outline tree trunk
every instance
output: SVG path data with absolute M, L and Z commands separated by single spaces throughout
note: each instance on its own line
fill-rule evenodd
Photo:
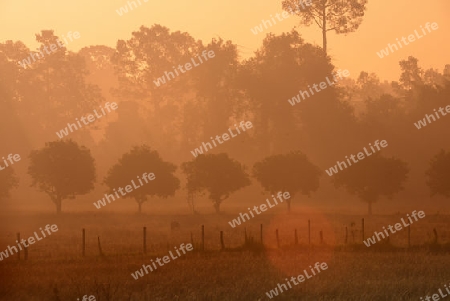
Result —
M 57 214 L 61 214 L 62 210 L 61 212 L 62 208 L 62 202 L 61 198 L 57 198 L 55 202 L 56 206 L 56 212 Z
M 188 203 L 192 210 L 192 213 L 195 214 L 196 214 L 194 200 L 194 194 L 192 193 L 188 193 Z
M 322 25 L 323 45 L 323 50 L 326 56 L 327 56 L 327 35 L 326 37 L 327 32 L 326 15 L 326 9 L 324 4 L 323 9 L 322 16 L 323 20 Z
M 214 204 L 214 208 L 217 214 L 221 213 L 220 212 L 220 201 L 215 201 Z

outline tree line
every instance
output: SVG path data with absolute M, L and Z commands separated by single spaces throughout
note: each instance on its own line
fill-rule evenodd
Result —
M 440 120 L 418 131 L 414 124 L 435 109 L 447 105 L 450 98 L 450 65 L 443 66 L 443 70 L 421 68 L 418 58 L 406 57 L 399 62 L 400 76 L 397 81 L 382 80 L 376 74 L 364 71 L 342 80 L 293 107 L 286 101 L 311 85 L 320 83 L 337 69 L 326 52 L 326 36 L 331 30 L 338 34 L 355 31 L 362 22 L 367 0 L 315 1 L 296 12 L 302 25 L 317 25 L 322 31 L 323 47 L 308 43 L 297 29 L 277 35 L 268 33 L 259 48 L 245 60 L 241 56 L 242 47 L 232 41 L 214 38 L 207 42 L 196 39 L 187 32 L 173 31 L 161 25 L 143 26 L 132 32 L 128 39 L 118 40 L 114 48 L 102 45 L 91 45 L 75 53 L 63 47 L 25 69 L 18 62 L 47 45 L 56 43 L 58 38 L 52 30 L 42 30 L 35 36 L 40 48 L 33 50 L 20 41 L 7 41 L 0 44 L 0 153 L 29 153 L 56 139 L 55 133 L 77 118 L 84 116 L 106 102 L 119 102 L 118 115 L 103 117 L 69 135 L 74 141 L 90 150 L 96 161 L 96 173 L 104 179 L 113 165 L 136 145 L 148 145 L 178 166 L 191 159 L 190 151 L 241 120 L 249 120 L 253 125 L 252 131 L 244 133 L 216 150 L 250 167 L 270 157 L 283 156 L 300 151 L 321 170 L 371 141 L 382 138 L 390 142 L 389 148 L 383 151 L 387 158 L 399 158 L 410 170 L 408 181 L 402 181 L 406 168 L 401 168 L 396 182 L 404 183 L 408 199 L 430 194 L 426 184 L 430 158 L 444 150 L 450 150 L 450 141 L 443 138 L 447 132 L 449 120 Z M 204 51 L 213 50 L 214 58 L 159 87 L 153 81 L 182 62 L 188 62 Z M 369 186 L 359 181 L 359 187 L 352 189 L 354 194 L 374 202 Z M 285 0 L 281 7 L 290 12 L 297 1 Z M 331 185 L 322 186 L 331 199 L 336 192 Z M 377 193 L 388 196 L 391 192 L 379 185 Z M 188 187 L 190 201 L 196 191 L 195 187 Z M 27 172 L 19 166 L 17 171 L 23 178 Z M 9 180 L 1 185 L 14 185 L 15 181 Z M 345 187 L 338 179 L 334 185 Z M 347 175 L 340 172 L 336 179 Z M 314 180 L 302 178 L 306 183 Z M 227 195 L 216 196 L 220 200 Z M 384 166 L 375 164 L 371 168 Z
M 319 179 L 324 173 L 299 150 L 285 154 L 269 156 L 254 164 L 250 175 L 245 166 L 225 153 L 199 155 L 192 160 L 181 164 L 181 169 L 186 178 L 185 191 L 191 199 L 200 194 L 207 194 L 216 212 L 220 214 L 220 206 L 233 193 L 249 185 L 251 176 L 260 184 L 265 191 L 274 194 L 280 192 L 289 192 L 292 197 L 286 201 L 288 213 L 290 211 L 292 198 L 296 195 L 309 195 L 319 189 Z M 63 200 L 86 194 L 93 190 L 96 179 L 95 161 L 89 150 L 70 139 L 48 142 L 44 148 L 32 151 L 29 156 L 28 174 L 32 179 L 32 186 L 47 194 L 56 207 L 57 214 L 61 213 Z M 132 198 L 138 203 L 138 212 L 142 213 L 142 204 L 155 196 L 165 198 L 173 196 L 180 187 L 180 181 L 174 174 L 177 168 L 175 164 L 163 160 L 157 151 L 146 145 L 134 146 L 130 151 L 122 155 L 116 164 L 111 167 L 102 182 L 108 189 L 107 193 L 113 193 L 120 187 L 124 187 L 139 174 L 152 173 L 156 176 L 154 180 L 124 195 L 123 198 Z M 335 175 L 332 180 L 336 187 L 344 186 L 348 193 L 353 194 L 368 204 L 368 215 L 372 214 L 372 205 L 381 196 L 392 197 L 402 189 L 409 170 L 406 163 L 398 159 L 385 157 L 378 152 L 362 162 Z M 443 151 L 433 157 L 427 171 L 428 185 L 432 193 L 450 197 L 450 187 L 448 183 L 450 168 L 450 152 Z M 0 197 L 8 197 L 10 191 L 19 184 L 11 166 L 5 171 L 0 172 Z M 195 214 L 193 202 L 192 207 Z

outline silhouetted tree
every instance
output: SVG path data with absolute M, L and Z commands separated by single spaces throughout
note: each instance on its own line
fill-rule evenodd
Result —
M 440 152 L 431 159 L 430 166 L 426 173 L 428 177 L 427 185 L 429 186 L 432 196 L 438 194 L 442 195 L 446 197 L 450 197 L 450 152 L 446 152 L 443 150 Z
M 304 107 L 306 100 L 294 108 L 287 101 L 302 90 L 306 90 L 308 85 L 323 81 L 327 75 L 331 74 L 333 67 L 328 61 L 320 48 L 305 43 L 297 31 L 292 31 L 278 36 L 271 34 L 267 35 L 263 42 L 263 46 L 256 52 L 255 56 L 245 61 L 240 69 L 238 83 L 242 88 L 248 100 L 243 102 L 240 106 L 244 106 L 253 118 L 254 128 L 255 151 L 265 156 L 282 152 L 286 150 L 299 149 L 304 135 L 298 133 L 308 125 L 310 120 L 306 120 L 296 112 L 298 107 Z M 326 93 L 334 88 L 330 87 L 322 93 Z M 323 119 L 330 121 L 327 116 L 322 116 Z M 314 115 L 314 120 L 319 119 Z M 313 115 L 307 109 L 309 115 Z M 336 115 L 335 109 L 332 115 Z M 295 135 L 296 139 L 290 139 Z M 320 110 L 323 115 L 324 110 Z
M 409 90 L 418 85 L 423 85 L 423 77 L 424 73 L 423 69 L 418 66 L 418 59 L 414 57 L 409 56 L 407 60 L 401 60 L 399 63 L 402 71 L 399 82 L 400 82 L 402 89 Z
M 384 94 L 377 98 L 368 98 L 364 101 L 366 108 L 365 112 L 362 115 L 362 124 L 367 131 L 367 134 L 372 134 L 378 137 L 382 137 L 388 141 L 397 141 L 401 139 L 404 140 L 405 136 L 410 130 L 410 125 L 404 105 L 400 99 L 388 94 Z M 392 131 L 393 127 L 397 130 Z
M 372 204 L 376 202 L 380 196 L 384 195 L 389 198 L 403 189 L 403 184 L 407 177 L 409 170 L 406 163 L 399 159 L 382 157 L 379 153 L 375 153 L 370 156 L 351 166 L 346 169 L 340 171 L 334 176 L 333 181 L 336 187 L 344 186 L 349 193 L 356 195 L 363 201 L 368 203 L 368 214 L 372 216 Z
M 192 70 L 193 84 L 193 88 L 196 93 L 195 99 L 203 107 L 204 117 L 203 131 L 206 131 L 205 137 L 208 137 L 221 131 L 228 126 L 230 117 L 235 113 L 233 110 L 239 100 L 239 92 L 235 84 L 239 63 L 237 45 L 233 44 L 229 41 L 224 42 L 222 39 L 212 39 L 211 43 L 205 46 L 200 45 L 198 51 L 200 54 L 204 51 L 213 51 L 215 55 L 214 58 L 210 59 L 203 65 Z M 191 138 L 191 135 L 186 136 Z
M 184 162 L 181 167 L 187 178 L 187 187 L 188 191 L 205 191 L 209 192 L 209 197 L 213 203 L 216 213 L 220 213 L 220 206 L 223 201 L 228 198 L 230 194 L 251 184 L 249 177 L 245 171 L 245 167 L 238 162 L 228 157 L 228 154 L 222 153 L 220 154 L 214 154 L 200 155 L 190 162 Z
M 111 157 L 113 161 L 110 161 L 110 165 L 118 159 L 121 155 L 129 150 L 138 143 L 143 144 L 149 143 L 152 137 L 145 126 L 145 122 L 139 115 L 139 106 L 136 102 L 130 101 L 122 101 L 119 105 L 120 108 L 117 112 L 118 117 L 116 121 L 110 122 L 106 127 L 104 133 L 104 138 L 99 145 L 104 155 Z
M 432 86 L 436 88 L 445 86 L 446 81 L 447 81 L 444 75 L 440 73 L 437 69 L 430 68 L 424 72 L 423 79 L 425 84 L 428 85 Z
M 40 116 L 37 123 L 45 133 L 54 138 L 55 132 L 66 126 L 68 122 L 74 122 L 74 119 L 85 115 L 92 112 L 103 100 L 99 87 L 87 83 L 87 78 L 88 74 L 85 60 L 81 55 L 70 52 L 64 47 L 57 47 L 56 51 L 46 55 L 42 58 L 32 63 L 30 69 L 26 69 L 29 79 L 32 84 L 29 94 L 23 104 L 23 110 L 30 114 L 29 118 Z M 44 30 L 35 36 L 40 45 L 42 51 L 44 46 L 57 45 L 58 38 L 52 30 Z M 84 127 L 71 134 L 73 140 L 82 140 L 85 146 L 87 142 L 90 146 L 94 144 L 89 134 L 91 127 Z
M 383 85 L 378 77 L 375 73 L 370 73 L 361 71 L 356 81 L 358 89 L 357 92 L 362 100 L 366 100 L 369 98 L 375 99 L 380 97 L 384 94 L 390 92 L 391 88 L 389 84 L 387 83 Z
M 10 196 L 10 191 L 14 188 L 18 186 L 18 179 L 15 175 L 14 171 L 12 167 L 8 167 L 3 170 L 0 171 L 0 199 L 6 198 Z
M 288 191 L 292 198 L 286 200 L 288 212 L 290 212 L 291 205 L 291 201 L 296 194 L 301 193 L 310 196 L 310 193 L 316 191 L 319 187 L 319 178 L 322 172 L 319 168 L 310 162 L 306 155 L 299 151 L 294 151 L 284 155 L 276 155 L 268 157 L 259 162 L 255 163 L 253 170 L 253 175 L 265 190 L 273 194 L 274 194 L 280 191 L 284 192 Z
M 309 26 L 313 23 L 317 25 L 322 30 L 323 42 L 323 49 L 326 55 L 327 51 L 327 31 L 335 31 L 336 34 L 344 34 L 356 31 L 361 23 L 366 8 L 367 0 L 287 0 L 283 0 L 282 7 L 286 12 L 295 12 L 295 14 L 301 18 L 301 24 Z
M 96 178 L 94 162 L 89 150 L 83 146 L 80 146 L 75 142 L 71 140 L 59 140 L 61 141 L 50 142 L 46 143 L 45 147 L 39 150 L 35 150 L 30 153 L 30 165 L 28 169 L 28 174 L 33 178 L 32 186 L 37 186 L 39 190 L 48 194 L 56 206 L 57 215 L 61 213 L 61 208 L 62 200 L 67 199 L 73 199 L 78 195 L 86 194 L 93 189 Z
M 191 89 L 192 74 L 193 70 L 188 71 L 184 70 L 185 74 L 174 70 L 177 66 L 190 62 L 192 58 L 198 58 L 200 42 L 196 42 L 188 33 L 178 31 L 172 32 L 166 27 L 157 24 L 149 28 L 142 25 L 138 31 L 133 32 L 129 40 L 119 40 L 112 61 L 119 79 L 119 86 L 115 93 L 123 100 L 133 100 L 145 104 L 148 108 L 148 116 L 146 120 L 149 127 L 159 129 L 153 133 L 153 146 L 158 149 L 164 148 L 166 153 L 178 153 L 176 144 L 180 129 L 177 118 Z M 159 82 L 159 78 L 163 78 L 165 83 Z M 196 121 L 201 122 L 200 114 Z M 203 68 L 205 64 L 195 68 Z M 189 135 L 194 134 L 190 131 Z
M 14 148 L 16 152 L 27 153 L 32 148 L 31 141 L 34 135 L 30 134 L 30 130 L 37 125 L 33 121 L 27 118 L 22 118 L 23 114 L 32 114 L 26 113 L 30 108 L 26 109 L 23 105 L 24 99 L 24 94 L 33 94 L 33 89 L 29 89 L 30 84 L 28 76 L 25 71 L 17 62 L 23 59 L 29 55 L 29 49 L 21 42 L 6 41 L 5 43 L 0 43 L 0 136 L 3 143 L 0 144 L 0 153 L 8 152 Z
M 115 52 L 116 49 L 101 45 L 96 45 L 82 48 L 78 53 L 80 55 L 85 59 L 86 68 L 89 72 L 87 79 L 90 83 L 96 85 L 102 90 L 102 94 L 106 97 L 110 92 L 111 88 L 118 85 L 117 77 L 114 71 L 114 66 L 111 61 L 111 59 Z
M 142 180 L 143 185 L 126 194 L 123 198 L 134 198 L 138 204 L 138 212 L 142 213 L 142 204 L 147 201 L 147 197 L 155 196 L 165 198 L 169 196 L 173 196 L 180 185 L 180 181 L 173 174 L 176 170 L 176 166 L 171 163 L 163 161 L 157 151 L 152 150 L 145 145 L 135 147 L 129 152 L 124 154 L 114 166 L 109 171 L 103 182 L 110 188 L 109 193 L 113 193 L 114 189 L 124 188 L 132 183 L 132 180 L 139 185 L 138 178 L 146 174 L 154 173 L 155 178 L 147 183 Z
M 95 86 L 86 83 L 87 72 L 85 67 L 84 60 L 81 56 L 70 52 L 63 46 L 59 48 L 57 41 L 58 37 L 54 35 L 53 30 L 44 30 L 36 36 L 36 41 L 40 44 L 39 51 L 45 45 L 47 49 L 56 47 L 56 51 L 42 52 L 27 48 L 22 42 L 13 43 L 9 41 L 0 45 L 0 70 L 4 73 L 0 77 L 0 92 L 6 86 L 5 92 L 11 95 L 13 102 L 9 107 L 15 109 L 16 113 L 14 117 L 22 121 L 19 128 L 27 134 L 27 142 L 30 146 L 27 151 L 34 145 L 43 145 L 45 141 L 55 140 L 55 132 L 64 127 L 67 123 L 91 112 L 102 99 L 99 89 Z M 92 141 L 88 131 L 83 128 L 72 134 L 72 138 L 82 138 L 84 146 Z M 6 78 L 5 82 L 2 77 Z

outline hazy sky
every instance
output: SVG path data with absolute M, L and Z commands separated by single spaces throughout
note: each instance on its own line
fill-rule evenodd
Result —
M 144 25 L 149 27 L 153 24 L 158 23 L 169 28 L 173 31 L 182 30 L 207 43 L 213 36 L 231 40 L 238 45 L 243 58 L 250 56 L 261 44 L 264 35 L 269 32 L 279 33 L 290 30 L 298 24 L 298 17 L 292 16 L 260 34 L 255 35 L 249 30 L 271 15 L 281 11 L 281 0 L 268 1 L 264 4 L 259 0 L 230 0 L 224 1 L 196 0 L 184 1 L 180 0 L 162 1 L 150 0 L 146 3 L 141 0 L 141 6 L 120 17 L 115 10 L 127 4 L 125 0 L 80 0 L 72 1 L 50 0 L 0 0 L 0 43 L 9 40 L 20 40 L 32 48 L 36 48 L 35 34 L 44 29 L 54 29 L 57 35 L 65 34 L 69 31 L 78 31 L 82 37 L 67 46 L 72 50 L 78 50 L 85 46 L 100 44 L 115 47 L 117 39 L 128 39 L 133 31 Z M 441 71 L 446 63 L 450 63 L 450 43 L 442 41 L 450 38 L 450 0 L 369 0 L 368 8 L 362 24 L 356 33 L 341 35 L 329 34 L 329 54 L 337 67 L 350 70 L 352 77 L 357 76 L 361 70 L 377 73 L 382 79 L 397 80 L 399 73 L 398 61 L 412 55 L 418 58 L 422 68 L 436 68 Z M 381 60 L 375 53 L 386 47 L 388 43 L 394 43 L 395 39 L 411 34 L 427 22 L 437 22 L 440 28 Z M 300 27 L 300 32 L 306 41 L 322 45 L 321 32 L 315 27 Z

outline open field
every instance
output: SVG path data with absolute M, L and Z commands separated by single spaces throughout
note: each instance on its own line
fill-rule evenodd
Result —
M 407 250 L 407 230 L 389 236 L 392 247 L 382 243 L 368 248 L 361 244 L 361 216 L 325 215 L 305 211 L 309 214 L 295 214 L 262 215 L 233 229 L 227 223 L 237 215 L 164 216 L 148 215 L 101 214 L 26 215 L 4 215 L 0 245 L 2 250 L 15 239 L 15 232 L 21 231 L 21 238 L 26 238 L 43 226 L 54 223 L 58 225 L 59 231 L 29 247 L 29 260 L 17 262 L 17 254 L 0 262 L 2 285 L 0 289 L 0 300 L 76 300 L 84 295 L 94 295 L 100 300 L 269 300 L 265 293 L 274 288 L 286 278 L 299 275 L 305 269 L 317 262 L 327 262 L 329 269 L 280 295 L 275 300 L 419 300 L 419 297 L 434 293 L 450 281 L 450 252 L 431 244 L 433 227 L 437 229 L 439 245 L 447 245 L 450 240 L 449 216 L 427 216 L 411 226 L 411 249 Z M 131 277 L 132 273 L 158 256 L 163 256 L 181 243 L 189 243 L 192 231 L 195 249 L 136 281 Z M 406 213 L 398 215 L 366 217 L 365 236 L 371 236 L 375 230 L 380 231 L 382 227 L 398 222 Z M 259 241 L 259 224 L 263 224 L 263 236 L 265 251 L 259 252 L 256 247 L 243 251 L 231 250 L 244 244 L 244 226 L 248 235 Z M 86 228 L 86 258 L 81 256 L 81 228 Z M 142 254 L 142 226 L 147 226 L 147 255 Z M 205 252 L 200 252 L 201 225 L 205 226 Z M 311 220 L 311 250 L 307 244 L 307 219 Z M 220 251 L 219 232 L 224 230 L 225 251 Z M 170 231 L 170 221 L 178 221 L 182 229 Z M 279 229 L 281 249 L 276 248 L 275 229 Z M 97 245 L 99 235 L 105 256 L 99 256 Z M 298 229 L 299 245 L 294 247 L 294 229 Z M 349 232 L 349 245 L 344 245 L 346 225 Z M 320 244 L 318 233 L 322 229 L 324 237 L 324 244 Z M 353 235 L 357 245 L 352 245 Z
M 309 265 L 322 260 L 321 252 L 317 252 L 308 259 L 307 255 L 294 252 L 282 252 L 274 254 L 288 269 L 285 274 L 272 265 L 265 255 L 254 255 L 250 253 L 238 253 L 214 254 L 203 256 L 196 254 L 177 260 L 136 281 L 129 275 L 144 263 L 148 263 L 150 257 L 134 256 L 112 257 L 104 259 L 70 260 L 45 260 L 23 264 L 11 263 L 3 264 L 2 268 L 3 280 L 1 300 L 75 300 L 86 294 L 94 294 L 100 301 L 107 300 L 269 300 L 265 293 L 288 277 L 299 275 Z M 276 300 L 419 300 L 419 297 L 436 291 L 450 280 L 449 264 L 450 260 L 448 255 L 430 255 L 425 252 L 403 253 L 364 253 L 336 252 L 328 262 L 329 269 L 319 275 L 280 295 Z M 58 299 L 54 291 L 55 285 L 58 289 Z

